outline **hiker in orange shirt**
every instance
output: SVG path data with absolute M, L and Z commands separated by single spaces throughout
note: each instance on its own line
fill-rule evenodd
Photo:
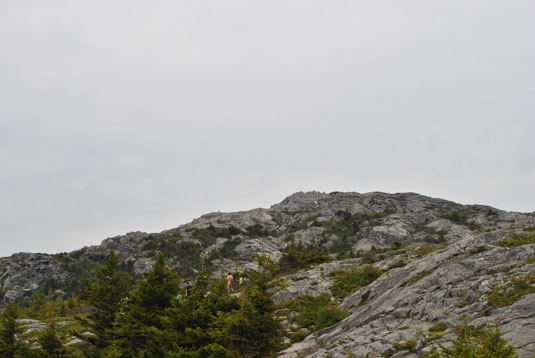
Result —
M 230 293 L 234 291 L 232 287 L 232 283 L 234 282 L 234 279 L 231 273 L 229 271 L 227 278 L 228 292 Z

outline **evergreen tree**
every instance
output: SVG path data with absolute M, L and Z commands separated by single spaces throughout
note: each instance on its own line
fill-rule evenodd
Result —
M 30 351 L 28 346 L 21 338 L 23 331 L 16 321 L 18 314 L 17 309 L 13 303 L 9 303 L 4 309 L 4 310 L 0 315 L 0 357 L 5 358 L 26 358 L 30 356 Z
M 83 349 L 84 355 L 91 358 L 100 357 L 101 351 L 111 343 L 113 339 L 113 325 L 121 306 L 121 301 L 127 295 L 129 284 L 131 280 L 129 275 L 119 270 L 120 265 L 119 260 L 114 251 L 110 250 L 110 255 L 96 271 L 96 280 L 82 291 L 82 298 L 86 299 L 95 309 L 86 319 L 78 318 L 86 330 L 90 331 L 94 335 L 78 335 L 78 338 L 84 340 L 87 344 Z
M 274 316 L 275 306 L 271 297 L 270 291 L 274 284 L 273 278 L 278 268 L 268 257 L 258 256 L 258 262 L 259 268 L 251 274 L 251 279 L 245 288 L 244 297 L 240 302 L 240 309 L 220 316 L 220 330 L 215 334 L 217 338 L 216 342 L 232 351 L 239 353 L 239 357 L 256 358 L 262 358 L 275 357 L 282 344 L 282 330 L 280 322 Z
M 240 309 L 239 297 L 228 295 L 225 279 L 215 280 L 208 285 L 207 274 L 201 272 L 196 284 L 193 286 L 192 295 L 188 297 L 182 302 L 175 300 L 166 319 L 166 330 L 161 333 L 167 336 L 166 340 L 172 344 L 170 357 L 183 358 L 237 358 L 241 356 L 216 342 L 220 318 L 225 314 L 229 314 Z
M 40 358 L 60 358 L 67 357 L 66 349 L 61 341 L 58 337 L 54 324 L 52 324 L 39 336 L 38 341 L 41 346 L 41 351 L 39 355 Z
M 507 344 L 507 342 L 501 338 L 501 333 L 497 328 L 493 328 L 479 331 L 474 329 L 471 326 L 461 325 L 457 327 L 458 340 L 450 340 L 454 347 L 447 348 L 440 344 L 428 355 L 429 358 L 517 358 L 518 356 L 514 347 Z
M 159 334 L 163 328 L 163 319 L 167 309 L 171 308 L 171 301 L 177 294 L 180 281 L 178 275 L 167 268 L 163 254 L 160 253 L 150 272 L 146 274 L 144 280 L 140 281 L 132 292 L 124 307 L 124 314 L 120 316 L 115 331 L 117 339 L 113 346 L 109 351 L 108 356 L 131 357 L 162 358 L 170 345 L 164 340 L 166 336 Z

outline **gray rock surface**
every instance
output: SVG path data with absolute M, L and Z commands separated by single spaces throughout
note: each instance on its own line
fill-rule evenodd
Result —
M 373 283 L 356 291 L 337 304 L 351 314 L 341 322 L 313 333 L 281 352 L 281 357 L 347 357 L 349 353 L 359 357 L 380 357 L 384 354 L 396 357 L 412 357 L 432 349 L 429 328 L 438 323 L 444 323 L 449 327 L 438 341 L 453 337 L 454 326 L 469 319 L 476 328 L 483 328 L 490 323 L 498 325 L 508 340 L 516 347 L 521 358 L 531 357 L 535 350 L 535 294 L 526 295 L 510 306 L 495 308 L 488 303 L 487 295 L 494 287 L 505 284 L 513 279 L 535 274 L 535 264 L 526 264 L 527 260 L 535 257 L 535 244 L 506 249 L 493 244 L 515 232 L 529 232 L 535 228 L 535 214 L 508 212 L 481 205 L 465 205 L 411 193 L 390 194 L 378 192 L 368 193 L 340 193 L 301 192 L 292 195 L 270 208 L 231 213 L 211 212 L 189 223 L 158 233 L 135 232 L 106 239 L 99 245 L 57 255 L 21 253 L 0 259 L 0 306 L 12 301 L 31 298 L 33 292 L 53 282 L 58 296 L 70 294 L 65 288 L 85 270 L 90 271 L 106 257 L 110 249 L 115 250 L 124 265 L 133 274 L 139 276 L 150 269 L 159 250 L 168 250 L 171 264 L 180 269 L 182 248 L 195 247 L 212 257 L 212 275 L 218 276 L 227 271 L 237 272 L 257 267 L 254 259 L 257 254 L 266 254 L 277 261 L 282 257 L 286 246 L 292 240 L 305 246 L 316 245 L 330 250 L 342 237 L 336 232 L 348 217 L 356 220 L 346 238 L 354 253 L 378 250 L 373 263 L 386 272 Z M 362 264 L 361 257 L 325 263 L 287 276 L 273 297 L 278 303 L 301 295 L 332 295 L 330 289 L 334 279 L 329 274 L 334 271 L 349 270 Z M 414 339 L 416 353 L 394 348 L 396 343 Z M 417 251 L 422 244 L 440 249 L 428 254 Z M 214 231 L 219 234 L 205 241 L 200 233 Z M 330 253 L 333 258 L 343 256 L 344 252 Z M 365 304 L 360 304 L 365 293 L 367 297 Z M 223 230 L 233 228 L 231 235 Z

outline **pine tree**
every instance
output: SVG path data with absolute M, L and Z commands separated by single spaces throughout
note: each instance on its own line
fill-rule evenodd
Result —
M 101 351 L 109 345 L 110 345 L 113 339 L 113 333 L 112 328 L 121 307 L 121 301 L 127 295 L 129 284 L 131 280 L 128 274 L 119 271 L 119 260 L 114 251 L 110 250 L 110 255 L 96 271 L 96 280 L 82 291 L 82 297 L 88 301 L 94 308 L 94 312 L 89 315 L 86 319 L 78 318 L 86 329 L 94 335 L 81 335 L 77 336 L 88 344 L 83 348 L 84 356 L 93 358 L 101 356 Z
M 166 336 L 159 334 L 163 328 L 163 319 L 167 311 L 171 306 L 171 301 L 177 294 L 180 280 L 177 274 L 167 268 L 163 254 L 160 253 L 150 272 L 146 274 L 144 280 L 140 281 L 132 292 L 124 307 L 124 314 L 119 318 L 115 332 L 117 337 L 112 352 L 115 356 L 130 357 L 163 358 L 170 344 L 165 340 Z
M 63 345 L 57 334 L 54 324 L 52 324 L 39 336 L 38 341 L 41 346 L 41 351 L 39 355 L 40 358 L 60 358 L 67 357 L 67 353 L 66 349 Z
M 274 316 L 275 306 L 271 297 L 271 289 L 274 284 L 273 277 L 278 268 L 268 257 L 257 257 L 259 268 L 251 274 L 251 279 L 245 288 L 244 297 L 240 302 L 240 309 L 220 316 L 220 329 L 217 333 L 217 342 L 231 351 L 238 352 L 240 357 L 255 358 L 262 358 L 275 357 L 282 344 L 282 331 L 280 322 Z
M 167 341 L 171 342 L 173 352 L 170 356 L 176 358 L 239 358 L 239 354 L 230 350 L 217 342 L 218 330 L 220 325 L 219 321 L 224 314 L 229 314 L 240 309 L 239 297 L 228 295 L 225 279 L 215 280 L 208 284 L 207 274 L 202 272 L 193 288 L 192 294 L 182 302 L 175 300 L 166 319 L 166 329 L 161 333 L 167 335 Z
M 12 302 L 5 307 L 3 312 L 0 315 L 0 357 L 5 358 L 26 358 L 30 356 L 30 351 L 28 345 L 21 338 L 23 331 L 16 321 L 18 314 L 17 309 Z
M 485 330 L 474 330 L 471 326 L 463 325 L 457 326 L 458 339 L 449 341 L 454 345 L 450 349 L 440 344 L 426 357 L 433 358 L 517 358 L 518 356 L 514 347 L 509 345 L 506 341 L 501 338 L 502 334 L 496 327 Z

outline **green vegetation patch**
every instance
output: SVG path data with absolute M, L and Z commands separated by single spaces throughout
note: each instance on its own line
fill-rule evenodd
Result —
M 416 352 L 416 340 L 405 340 L 407 341 L 397 342 L 393 342 L 393 348 L 397 350 L 395 351 L 405 351 Z
M 488 302 L 495 308 L 509 306 L 520 299 L 524 295 L 532 293 L 535 293 L 535 275 L 527 275 L 518 279 L 513 279 L 508 283 L 504 285 L 499 285 L 493 288 L 487 295 Z
M 440 216 L 441 218 L 446 219 L 456 224 L 465 226 L 472 230 L 477 230 L 481 229 L 481 225 L 477 224 L 473 221 L 469 221 L 469 219 L 474 213 L 470 210 L 456 210 L 458 211 L 453 211 L 446 214 Z
M 361 213 L 352 214 L 346 211 L 341 210 L 335 213 L 335 219 L 325 222 L 321 222 L 313 221 L 311 225 L 318 227 L 323 227 L 324 231 L 323 235 L 325 239 L 334 234 L 337 238 L 328 248 L 328 253 L 332 254 L 336 254 L 338 259 L 343 259 L 355 257 L 352 247 L 354 243 L 360 240 L 359 232 L 363 227 L 367 227 L 380 225 L 380 220 L 390 214 L 390 212 L 383 212 Z
M 449 339 L 453 347 L 447 348 L 440 344 L 436 344 L 431 352 L 423 357 L 428 358 L 477 358 L 481 357 L 490 358 L 517 358 L 518 356 L 513 346 L 508 345 L 506 341 L 501 338 L 502 334 L 497 328 L 493 328 L 486 330 L 478 330 L 468 325 L 461 324 L 457 327 L 456 331 L 457 335 L 457 339 Z
M 517 247 L 523 245 L 530 244 L 534 244 L 535 242 L 535 234 L 521 233 L 513 233 L 508 237 L 494 244 L 496 245 L 509 248 L 513 247 Z
M 193 238 L 200 241 L 204 248 L 207 248 L 212 245 L 216 243 L 217 238 L 230 238 L 235 235 L 242 234 L 242 232 L 240 229 L 233 226 L 220 228 L 210 225 L 209 227 L 202 229 L 195 229 L 192 233 Z
M 422 257 L 427 255 L 433 252 L 444 248 L 448 246 L 444 245 L 437 246 L 433 245 L 421 245 L 415 250 L 413 254 L 419 257 Z
M 429 329 L 430 332 L 441 332 L 445 331 L 448 327 L 447 324 L 443 323 L 444 322 L 440 322 L 434 325 L 430 328 Z
M 307 328 L 310 333 L 334 324 L 348 316 L 348 312 L 337 307 L 330 299 L 327 295 L 314 296 L 299 296 L 292 299 L 283 304 L 282 307 L 287 309 L 297 314 L 289 321 L 298 325 L 290 336 L 290 339 L 294 342 L 304 339 L 302 331 L 299 331 L 303 328 Z
M 215 259 L 235 259 L 239 256 L 235 249 L 243 240 L 239 237 L 235 237 L 229 239 L 223 244 L 221 248 L 210 252 L 209 256 L 208 261 Z
M 361 268 L 350 271 L 336 271 L 331 273 L 330 276 L 334 276 L 335 280 L 330 289 L 333 295 L 339 298 L 343 298 L 359 289 L 368 285 L 382 275 L 383 271 L 380 269 L 372 265 L 367 265 Z
M 292 240 L 282 251 L 283 255 L 278 264 L 279 264 L 281 273 L 288 273 L 293 272 L 310 267 L 311 266 L 330 261 L 329 255 L 320 247 L 316 245 L 304 246 L 301 242 L 297 243 Z
M 429 275 L 435 271 L 432 268 L 431 270 L 427 270 L 422 272 L 419 274 L 418 274 L 410 280 L 404 283 L 402 286 L 409 286 L 415 283 L 421 279 Z

